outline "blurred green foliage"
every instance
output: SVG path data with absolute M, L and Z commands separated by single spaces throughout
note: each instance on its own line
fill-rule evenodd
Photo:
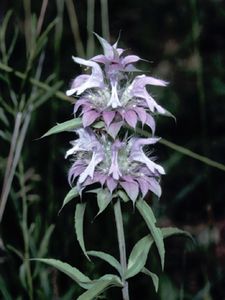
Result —
M 170 86 L 162 91 L 153 91 L 159 102 L 176 116 L 176 121 L 162 117 L 158 121 L 157 135 L 221 164 L 221 168 L 211 166 L 206 159 L 195 159 L 177 147 L 171 148 L 164 142 L 156 148 L 157 155 L 163 162 L 168 174 L 162 179 L 163 195 L 159 202 L 149 197 L 147 202 L 152 203 L 160 226 L 176 225 L 192 233 L 197 242 L 194 246 L 177 237 L 170 238 L 166 243 L 166 262 L 165 271 L 160 277 L 160 288 L 157 296 L 148 276 L 132 278 L 130 282 L 131 299 L 212 300 L 225 299 L 224 284 L 225 278 L 225 209 L 224 160 L 225 137 L 224 133 L 225 117 L 225 75 L 224 38 L 225 8 L 222 0 L 190 0 L 184 1 L 166 0 L 118 0 L 100 1 L 96 0 L 10 1 L 2 0 L 0 4 L 0 156 L 1 203 L 0 246 L 0 299 L 8 300 L 15 299 L 60 299 L 65 300 L 73 299 L 79 295 L 80 289 L 54 269 L 29 261 L 30 257 L 52 257 L 61 259 L 75 265 L 88 275 L 96 277 L 110 271 L 108 266 L 96 259 L 94 264 L 87 261 L 75 240 L 73 217 L 74 203 L 70 202 L 58 216 L 64 197 L 69 190 L 66 176 L 69 165 L 64 160 L 64 154 L 72 138 L 69 133 L 38 140 L 53 125 L 71 118 L 72 107 L 64 93 L 70 82 L 80 70 L 71 60 L 72 55 L 89 57 L 101 50 L 93 37 L 93 30 L 114 42 L 121 31 L 120 45 L 150 62 L 140 62 L 140 68 L 170 82 Z M 89 203 L 87 210 L 85 226 L 85 238 L 88 250 L 98 248 L 118 257 L 115 230 L 112 226 L 112 213 L 109 209 L 96 219 L 97 207 L 91 196 L 87 195 Z M 124 215 L 129 252 L 140 236 L 146 234 L 144 226 L 131 206 Z M 150 261 L 151 269 L 159 271 L 157 252 L 153 247 Z M 120 292 L 115 290 L 106 293 L 106 299 L 119 299 Z M 108 23 L 107 9 L 109 13 L 109 28 Z

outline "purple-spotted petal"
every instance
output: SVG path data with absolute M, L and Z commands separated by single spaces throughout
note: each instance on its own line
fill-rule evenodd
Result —
M 147 85 L 163 86 L 167 86 L 168 84 L 168 82 L 158 79 L 157 79 L 153 77 L 144 75 L 140 75 L 135 78 L 135 82 L 136 88 L 142 88 L 142 89 Z
M 92 88 L 98 88 L 96 87 L 102 88 L 104 85 L 104 78 L 103 73 L 100 67 L 97 63 L 94 62 L 89 60 L 85 60 L 77 57 L 73 57 L 73 59 L 76 63 L 87 66 L 92 68 L 92 72 L 91 75 L 85 75 L 83 76 L 88 76 L 86 80 L 79 85 L 77 85 L 74 89 L 77 94 L 78 95 L 82 94 L 85 90 Z
M 111 164 L 108 174 L 109 175 L 113 174 L 112 175 L 113 179 L 118 180 L 122 175 L 122 174 L 119 168 L 118 161 L 118 152 L 121 147 L 122 147 L 122 143 L 118 140 L 116 140 L 113 144 L 111 148 L 112 148 L 112 154 L 111 152 L 112 157 L 111 160 Z
M 98 62 L 96 63 L 101 63 L 105 64 L 108 63 L 108 58 L 107 60 L 106 56 L 102 55 L 96 55 L 98 56 L 94 56 L 94 57 L 90 59 L 93 61 Z
M 107 105 L 108 107 L 111 106 L 113 108 L 121 107 L 122 105 L 119 100 L 118 94 L 117 91 L 117 82 L 113 82 L 112 84 L 111 82 L 111 88 L 112 86 L 111 92 L 111 96 L 109 101 Z
M 140 57 L 139 57 L 135 55 L 129 55 L 125 57 L 122 59 L 122 64 L 125 66 L 129 64 L 134 63 L 140 60 Z
M 69 96 L 73 95 L 81 85 L 85 84 L 85 82 L 89 79 L 90 75 L 83 74 L 81 75 L 80 75 L 73 80 L 71 85 L 71 89 L 70 89 L 66 91 L 66 95 Z
M 84 98 L 80 98 L 82 99 L 77 100 L 74 106 L 74 114 L 77 112 L 80 107 L 80 106 L 85 105 L 89 105 L 89 99 Z
M 84 171 L 80 176 L 78 180 L 80 184 L 81 183 L 84 182 L 89 175 L 93 180 L 93 176 L 94 174 L 95 168 L 103 159 L 104 158 L 102 154 L 100 153 L 96 153 L 94 151 L 90 162 L 86 169 Z

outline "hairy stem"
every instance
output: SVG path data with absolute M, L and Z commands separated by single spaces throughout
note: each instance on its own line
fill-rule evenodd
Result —
M 123 300 L 129 300 L 128 282 L 126 281 L 124 276 L 127 268 L 126 253 L 126 249 L 124 233 L 123 221 L 121 209 L 120 200 L 118 199 L 116 203 L 114 205 L 114 211 L 116 223 L 117 233 L 119 248 L 120 256 L 120 260 L 122 271 L 122 281 L 124 286 L 123 286 L 122 290 Z

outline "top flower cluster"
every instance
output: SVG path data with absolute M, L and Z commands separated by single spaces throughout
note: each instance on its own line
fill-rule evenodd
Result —
M 166 86 L 167 82 L 150 76 L 142 75 L 138 75 L 132 80 L 130 74 L 139 70 L 135 68 L 134 64 L 142 59 L 135 55 L 125 55 L 125 50 L 117 47 L 117 43 L 111 45 L 101 37 L 97 36 L 104 50 L 104 55 L 98 55 L 88 60 L 76 57 L 72 57 L 75 62 L 91 69 L 91 75 L 85 74 L 80 75 L 73 80 L 71 87 L 66 93 L 69 96 L 75 95 L 80 96 L 76 101 L 74 107 L 74 113 L 82 116 L 83 129 L 77 131 L 79 138 L 72 142 L 73 146 L 67 153 L 66 156 L 73 155 L 75 160 L 69 172 L 69 179 L 71 183 L 78 177 L 77 186 L 81 192 L 86 186 L 96 182 L 100 182 L 102 186 L 106 186 L 112 194 L 115 189 L 124 189 L 130 198 L 135 201 L 138 196 L 140 191 L 144 197 L 149 189 L 159 196 L 161 193 L 159 182 L 160 175 L 165 173 L 162 167 L 158 165 L 146 156 L 142 148 L 144 145 L 153 144 L 159 139 L 153 138 L 144 139 L 137 137 L 126 137 L 121 141 L 118 136 L 121 128 L 125 125 L 136 128 L 138 122 L 149 127 L 154 137 L 155 130 L 155 122 L 154 117 L 155 113 L 165 115 L 169 114 L 163 107 L 158 104 L 148 92 L 146 88 L 147 85 L 162 86 Z M 97 133 L 91 128 L 98 121 L 103 121 L 103 127 Z

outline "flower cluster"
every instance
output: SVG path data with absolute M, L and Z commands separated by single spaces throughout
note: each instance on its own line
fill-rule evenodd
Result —
M 78 137 L 72 144 L 72 148 L 66 152 L 66 157 L 72 156 L 74 161 L 72 166 L 69 171 L 69 181 L 71 186 L 75 180 L 80 193 L 86 187 L 95 183 L 100 183 L 102 186 L 107 187 L 111 194 L 118 189 L 123 189 L 132 201 L 135 201 L 140 193 L 144 197 L 149 190 L 160 197 L 161 193 L 161 188 L 159 183 L 160 175 L 165 174 L 163 167 L 155 163 L 152 158 L 148 157 L 142 147 L 154 144 L 160 139 L 154 137 L 155 127 L 154 114 L 170 115 L 169 113 L 154 100 L 147 90 L 146 85 L 164 86 L 168 85 L 165 81 L 148 76 L 141 75 L 131 78 L 133 72 L 139 71 L 133 64 L 140 60 L 139 56 L 131 55 L 125 55 L 125 50 L 117 47 L 117 44 L 111 45 L 101 37 L 97 36 L 104 50 L 104 55 L 97 55 L 89 60 L 85 60 L 77 57 L 72 57 L 75 62 L 91 69 L 91 74 L 83 74 L 75 78 L 72 82 L 71 87 L 67 92 L 68 96 L 74 95 L 79 96 L 74 105 L 74 114 L 82 117 L 83 128 L 76 130 Z M 139 122 L 142 126 L 147 125 L 150 129 L 152 133 L 152 138 L 144 138 L 132 136 L 120 138 L 121 128 L 125 125 L 135 129 Z M 94 125 L 101 120 L 103 125 L 97 132 Z

